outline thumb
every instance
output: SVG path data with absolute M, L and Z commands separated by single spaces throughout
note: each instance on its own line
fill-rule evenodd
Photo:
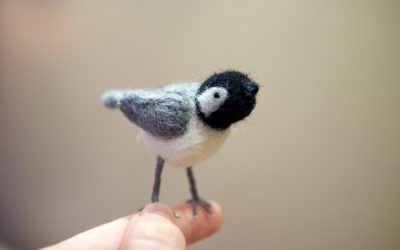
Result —
M 142 211 L 131 218 L 124 234 L 120 247 L 120 249 L 139 249 L 148 250 L 159 249 L 171 249 L 178 250 L 185 249 L 186 244 L 185 237 L 180 229 L 175 223 L 175 218 L 171 209 L 166 206 L 159 203 L 148 204 Z

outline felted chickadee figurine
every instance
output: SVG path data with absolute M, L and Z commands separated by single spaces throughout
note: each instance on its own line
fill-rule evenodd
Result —
M 230 132 L 230 126 L 248 116 L 256 106 L 256 95 L 259 89 L 258 85 L 246 75 L 237 71 L 225 71 L 211 76 L 202 83 L 186 83 L 176 84 L 153 90 L 128 90 L 124 91 L 112 90 L 105 92 L 102 99 L 107 108 L 119 108 L 130 121 L 140 127 L 145 144 L 157 157 L 156 169 L 151 201 L 158 203 L 162 170 L 165 163 L 174 166 L 185 167 L 189 181 L 192 199 L 188 201 L 192 204 L 193 214 L 197 214 L 197 205 L 202 206 L 209 213 L 213 212 L 211 206 L 207 201 L 200 198 L 198 194 L 192 170 L 192 166 L 206 159 L 217 151 L 223 144 Z

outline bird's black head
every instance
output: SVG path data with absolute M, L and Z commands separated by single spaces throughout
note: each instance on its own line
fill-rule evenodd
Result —
M 258 85 L 246 75 L 237 71 L 226 71 L 221 73 L 217 73 L 208 78 L 200 87 L 196 95 L 196 107 L 197 113 L 201 120 L 210 127 L 215 129 L 222 130 L 227 129 L 230 125 L 247 117 L 253 110 L 256 104 L 256 95 L 259 89 Z

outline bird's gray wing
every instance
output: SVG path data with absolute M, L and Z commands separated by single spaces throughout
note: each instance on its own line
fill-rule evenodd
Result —
M 129 120 L 146 131 L 156 136 L 168 139 L 180 136 L 184 134 L 190 119 L 194 111 L 194 100 L 184 93 L 159 89 L 160 90 L 137 90 L 118 92 L 115 91 L 106 93 L 103 97 L 103 101 L 107 107 L 118 107 Z

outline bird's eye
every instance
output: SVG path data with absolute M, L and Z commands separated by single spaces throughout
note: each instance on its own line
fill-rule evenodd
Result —
M 220 96 L 221 95 L 217 92 L 214 93 L 214 98 L 218 99 Z

